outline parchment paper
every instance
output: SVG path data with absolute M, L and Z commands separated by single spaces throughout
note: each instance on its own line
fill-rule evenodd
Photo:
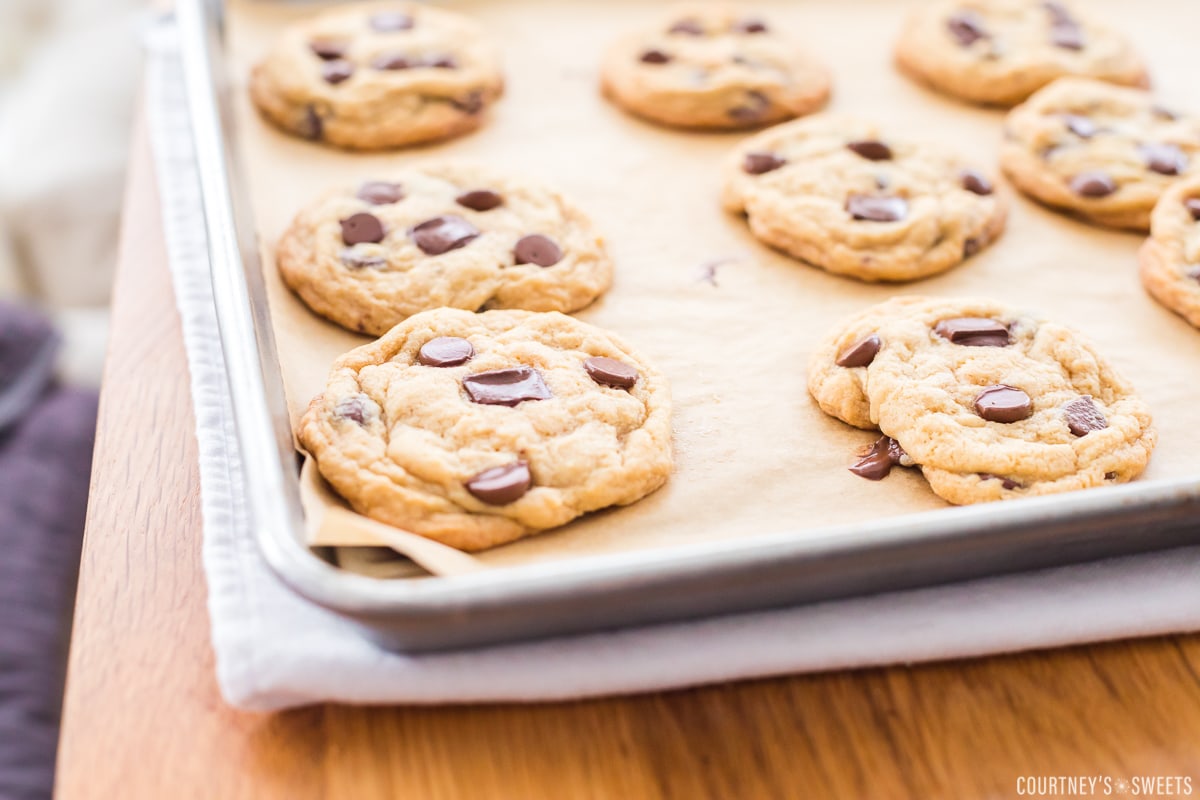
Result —
M 597 95 L 597 63 L 611 38 L 658 15 L 661 4 L 623 0 L 465 0 L 447 5 L 479 18 L 505 51 L 508 90 L 481 131 L 441 145 L 387 154 L 350 154 L 282 135 L 260 119 L 241 91 L 239 124 L 289 401 L 294 418 L 322 388 L 332 359 L 367 340 L 316 317 L 280 283 L 272 248 L 296 210 L 330 186 L 387 177 L 391 169 L 432 157 L 462 157 L 535 177 L 561 189 L 588 211 L 607 239 L 618 269 L 612 291 L 578 317 L 618 332 L 656 362 L 672 381 L 678 468 L 666 487 L 632 507 L 594 514 L 560 529 L 481 554 L 488 565 L 506 565 L 859 522 L 944 507 L 916 471 L 898 470 L 881 483 L 868 482 L 846 471 L 858 450 L 876 438 L 823 415 L 805 391 L 805 366 L 811 346 L 838 318 L 897 294 L 982 295 L 1036 310 L 1087 333 L 1134 383 L 1153 408 L 1161 440 L 1144 480 L 1200 473 L 1200 334 L 1147 298 L 1137 278 L 1135 254 L 1142 237 L 1088 226 L 1014 196 L 1008 230 L 993 247 L 947 274 L 912 284 L 871 286 L 824 273 L 766 249 L 718 205 L 721 161 L 741 135 L 689 133 L 659 128 L 627 116 Z M 835 80 L 832 109 L 874 117 L 902 135 L 943 143 L 989 165 L 995 163 L 1003 114 L 947 101 L 899 76 L 890 62 L 893 37 L 913 0 L 808 0 L 753 3 L 770 21 L 830 64 Z M 1091 0 L 1088 6 L 1128 32 L 1149 60 L 1163 103 L 1195 110 L 1193 32 L 1200 29 L 1200 3 L 1188 0 L 1130 3 L 1119 0 Z M 282 24 L 320 9 L 318 4 L 230 3 L 231 59 L 240 82 Z M 717 262 L 714 284 L 703 279 L 705 266 Z M 376 561 L 358 550 L 359 565 Z

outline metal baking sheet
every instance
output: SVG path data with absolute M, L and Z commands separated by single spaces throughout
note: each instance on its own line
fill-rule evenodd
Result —
M 689 417 L 721 403 L 678 379 L 684 464 L 667 491 L 644 505 L 687 504 L 687 490 L 708 495 L 722 486 L 722 470 L 696 471 L 697 449 L 716 439 L 731 469 L 775 446 L 782 460 L 822 469 L 809 487 L 786 467 L 774 473 L 780 499 L 737 506 L 744 492 L 736 483 L 725 490 L 724 503 L 663 528 L 673 535 L 618 539 L 622 510 L 495 552 L 485 572 L 449 578 L 377 580 L 337 569 L 306 548 L 292 445 L 286 380 L 271 314 L 296 314 L 295 299 L 271 295 L 272 264 L 264 275 L 260 254 L 303 196 L 335 178 L 342 158 L 350 175 L 424 152 L 365 157 L 335 153 L 273 133 L 245 109 L 243 69 L 225 36 L 223 3 L 183 0 L 179 12 L 218 308 L 256 533 L 268 562 L 298 593 L 347 616 L 388 646 L 413 650 L 462 646 L 906 588 L 1191 543 L 1200 540 L 1200 449 L 1193 421 L 1172 418 L 1147 479 L 1127 486 L 984 506 L 949 508 L 930 496 L 917 475 L 900 475 L 882 484 L 820 483 L 822 474 L 840 475 L 853 450 L 871 437 L 816 414 L 809 429 L 721 439 L 726 418 L 712 417 L 702 432 Z M 651 149 L 625 148 L 578 181 L 591 189 L 640 174 L 614 193 L 673 190 L 676 202 L 629 203 L 628 220 L 613 212 L 602 219 L 618 260 L 618 286 L 609 298 L 583 314 L 639 344 L 652 330 L 631 329 L 642 312 L 612 301 L 636 298 L 640 275 L 621 276 L 639 258 L 664 258 L 651 241 L 630 241 L 638 228 L 688 233 L 673 239 L 704 241 L 695 231 L 717 229 L 724 237 L 716 247 L 666 253 L 675 283 L 640 288 L 678 292 L 681 315 L 711 309 L 710 292 L 761 291 L 745 283 L 766 280 L 772 294 L 797 301 L 747 317 L 734 303 L 723 320 L 733 344 L 774 320 L 796 344 L 794 364 L 784 365 L 785 396 L 800 416 L 813 414 L 803 390 L 804 341 L 841 314 L 899 292 L 988 293 L 1000 299 L 1039 306 L 1098 336 L 1155 407 L 1187 407 L 1197 370 L 1178 370 L 1200 357 L 1200 337 L 1141 296 L 1132 265 L 1120 260 L 1136 248 L 1137 237 L 1093 230 L 1016 199 L 1011 230 L 991 252 L 939 279 L 905 287 L 866 287 L 795 264 L 760 247 L 691 185 L 672 186 L 648 153 L 656 146 L 704 148 L 709 159 L 698 161 L 715 202 L 719 155 L 738 139 L 662 131 L 624 117 L 594 97 L 594 67 L 606 38 L 655 11 L 645 3 L 461 2 L 467 12 L 506 10 L 488 21 L 519 56 L 509 66 L 511 95 L 500 103 L 505 125 L 540 112 L 558 130 L 597 130 L 585 114 L 600 114 Z M 967 151 L 990 153 L 998 135 L 999 113 L 956 107 L 902 81 L 889 68 L 885 52 L 907 2 L 813 0 L 806 4 L 755 3 L 801 32 L 835 68 L 835 106 L 891 120 L 910 131 L 949 125 Z M 266 210 L 250 193 L 252 168 L 238 158 L 248 151 L 292 159 L 288 171 L 272 173 L 291 205 Z M 1040 282 L 1025 281 L 1063 257 L 1057 229 L 1100 269 L 1127 270 L 1127 275 L 1104 274 L 1091 282 L 1047 274 Z M 563 62 L 546 69 L 544 51 L 520 45 L 519 36 L 566 26 L 574 9 L 582 15 L 552 53 Z M 1108 323 L 1117 311 L 1144 336 L 1172 343 L 1145 358 Z M 313 360 L 319 377 L 338 350 L 360 342 L 336 331 L 314 343 Z M 1183 36 L 1151 51 L 1158 76 L 1186 60 L 1187 42 Z M 528 86 L 539 74 L 576 94 L 579 108 L 546 99 Z M 732 257 L 716 288 L 695 280 L 705 261 Z M 1141 43 L 1186 29 L 1156 30 L 1139 11 Z M 846 29 L 851 15 L 856 36 L 853 46 L 819 33 Z M 315 10 L 255 4 L 280 19 Z M 464 141 L 476 160 L 489 142 L 484 132 Z M 654 354 L 674 380 L 671 350 Z M 1110 0 L 1101 11 L 1119 19 L 1121 4 Z M 1187 16 L 1187 5 L 1162 1 Z M 887 514 L 871 506 L 890 501 Z

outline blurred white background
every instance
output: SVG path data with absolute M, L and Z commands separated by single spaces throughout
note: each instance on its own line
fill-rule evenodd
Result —
M 140 59 L 139 29 L 145 4 L 136 0 L 0 0 L 0 177 L 0 296 L 25 298 L 50 312 L 66 338 L 60 370 L 67 383 L 98 385 L 106 339 L 109 297 L 116 254 L 117 230 Z

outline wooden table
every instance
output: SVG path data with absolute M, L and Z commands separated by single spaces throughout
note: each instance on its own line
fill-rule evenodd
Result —
M 215 683 L 200 559 L 201 524 L 194 424 L 178 316 L 173 303 L 152 170 L 143 129 L 138 127 L 126 201 L 123 240 L 72 646 L 57 787 L 62 800 L 196 798 L 556 798 L 753 798 L 757 797 L 990 798 L 1017 797 L 1018 777 L 1056 775 L 1190 775 L 1193 793 L 1200 794 L 1200 636 L 1179 636 L 961 662 L 793 677 L 619 699 L 545 705 L 444 708 L 360 708 L 324 706 L 271 715 L 241 713 L 224 706 Z

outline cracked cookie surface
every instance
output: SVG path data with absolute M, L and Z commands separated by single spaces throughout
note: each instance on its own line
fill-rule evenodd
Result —
M 351 330 L 378 336 L 413 313 L 443 306 L 473 310 L 488 308 L 516 308 L 538 311 L 573 311 L 587 305 L 610 286 L 613 268 L 600 237 L 584 214 L 559 194 L 528 180 L 501 175 L 473 165 L 447 162 L 398 171 L 384 180 L 376 180 L 331 192 L 299 213 L 279 242 L 276 258 L 282 277 L 311 309 Z
M 1102 225 L 1147 231 L 1154 205 L 1169 185 L 1185 176 L 1200 174 L 1200 119 L 1160 106 L 1150 93 L 1084 79 L 1064 78 L 1046 87 L 1009 113 L 1005 125 L 1005 139 L 1001 148 L 1001 165 L 1016 187 L 1046 205 L 1062 209 Z
M 758 127 L 810 113 L 825 105 L 831 91 L 828 70 L 779 33 L 768 19 L 743 8 L 716 4 L 693 4 L 672 7 L 654 27 L 627 35 L 613 44 L 605 54 L 601 72 L 602 89 L 611 99 L 634 114 L 664 124 L 688 128 L 731 129 Z
M 285 28 L 264 58 L 253 68 L 249 85 L 252 98 L 264 116 L 289 133 L 349 149 L 373 150 L 393 148 L 448 138 L 471 130 L 483 123 L 485 109 L 502 94 L 503 82 L 499 55 L 478 24 L 463 15 L 416 3 L 385 4 L 354 4 L 331 10 Z
M 1142 282 L 1146 289 L 1160 304 L 1180 315 L 1192 325 L 1200 329 L 1200 176 L 1177 184 L 1166 191 L 1152 213 L 1150 236 L 1139 251 L 1139 269 Z
M 313 400 L 298 426 L 298 440 L 316 460 L 320 473 L 359 513 L 465 550 L 480 550 L 563 524 L 588 511 L 633 503 L 663 485 L 672 469 L 671 402 L 666 379 L 633 349 L 611 334 L 558 313 L 491 311 L 480 314 L 439 308 L 411 317 L 379 340 L 349 352 L 335 362 L 324 393 Z
M 1125 36 L 1088 14 L 1081 3 L 1040 0 L 941 0 L 922 6 L 911 15 L 896 45 L 896 62 L 908 74 L 942 92 L 974 103 L 1009 106 L 1020 102 L 1045 85 L 1063 76 L 1082 76 L 1128 86 L 1149 85 L 1143 62 Z
M 957 504 L 1049 494 L 1132 480 L 1144 470 L 1157 439 L 1146 404 L 1084 337 L 1067 328 L 986 300 L 908 297 L 892 300 L 856 315 L 838 327 L 814 354 L 810 374 L 810 389 L 824 411 L 861 427 L 876 427 L 894 442 L 905 459 L 920 467 L 935 494 Z M 865 356 L 860 343 L 873 335 L 878 341 Z
M 779 125 L 750 137 L 735 149 L 724 168 L 723 204 L 729 212 L 745 214 L 752 233 L 765 243 L 822 269 L 866 281 L 907 281 L 945 271 L 980 251 L 1002 233 L 1008 208 L 991 175 L 935 145 L 919 143 L 885 133 L 879 125 L 851 117 L 824 114 Z

